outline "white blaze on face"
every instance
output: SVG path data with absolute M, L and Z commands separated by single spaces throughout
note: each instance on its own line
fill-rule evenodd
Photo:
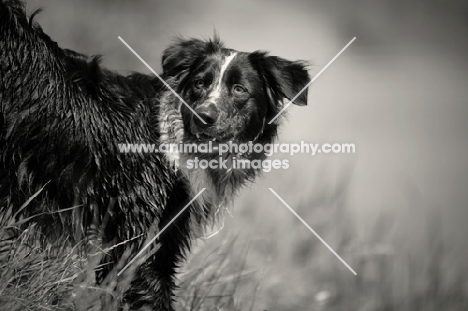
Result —
M 221 94 L 222 80 L 227 69 L 229 65 L 238 53 L 232 51 L 230 55 L 225 57 L 223 61 L 223 63 L 221 67 L 218 80 L 209 96 L 209 99 L 214 101 L 218 99 L 219 98 Z

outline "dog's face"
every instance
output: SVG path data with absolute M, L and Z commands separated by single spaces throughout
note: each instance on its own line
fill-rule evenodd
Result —
M 196 114 L 182 104 L 181 111 L 184 123 L 186 140 L 191 141 L 200 141 L 214 140 L 222 142 L 230 141 L 239 142 L 253 141 L 259 138 L 269 125 L 276 128 L 276 124 L 268 125 L 269 121 L 279 112 L 285 99 L 292 99 L 310 80 L 303 62 L 293 62 L 278 57 L 270 56 L 263 52 L 246 53 L 224 48 L 218 39 L 211 41 L 192 40 L 181 40 L 164 51 L 162 64 L 165 78 L 173 77 L 177 79 L 177 90 Z M 298 105 L 307 105 L 307 92 L 304 92 L 293 102 Z

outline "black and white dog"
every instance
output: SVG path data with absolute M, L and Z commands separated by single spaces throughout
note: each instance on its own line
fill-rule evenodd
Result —
M 216 36 L 214 40 L 208 41 L 179 39 L 176 43 L 165 50 L 162 59 L 165 78 L 174 83 L 175 88 L 192 109 L 185 106 L 170 92 L 166 91 L 160 98 L 160 125 L 161 141 L 172 143 L 199 143 L 209 141 L 219 143 L 233 142 L 239 144 L 249 142 L 263 144 L 272 143 L 277 133 L 278 122 L 267 124 L 280 111 L 284 99 L 292 99 L 310 81 L 303 62 L 293 62 L 258 51 L 253 53 L 241 52 L 226 48 Z M 186 178 L 192 195 L 196 194 L 203 188 L 207 189 L 202 195 L 201 200 L 208 207 L 208 211 L 213 211 L 213 207 L 228 203 L 243 184 L 256 176 L 259 170 L 249 168 L 245 169 L 225 169 L 219 168 L 187 169 L 186 162 L 195 156 L 210 159 L 218 154 L 194 153 L 168 157 L 179 167 Z M 241 156 L 248 161 L 265 159 L 264 154 L 252 152 Z M 302 93 L 294 103 L 305 106 L 307 100 L 307 93 Z M 228 154 L 223 156 L 232 164 L 232 158 L 240 154 Z
M 39 26 L 26 16 L 22 3 L 17 0 L 0 0 L 0 214 L 10 209 L 18 220 L 34 216 L 31 221 L 37 224 L 46 244 L 67 235 L 73 244 L 85 238 L 90 225 L 103 226 L 102 242 L 113 245 L 122 244 L 105 261 L 117 263 L 127 246 L 135 254 L 144 241 L 149 228 L 156 223 L 161 230 L 203 187 L 205 192 L 159 236 L 160 249 L 139 267 L 124 300 L 134 309 L 147 305 L 154 310 L 172 310 L 175 270 L 190 247 L 193 224 L 201 228 L 215 219 L 220 207 L 229 203 L 241 186 L 258 175 L 259 169 L 188 169 L 185 163 L 195 156 L 209 158 L 218 156 L 211 154 L 162 154 L 120 153 L 116 143 L 203 143 L 208 141 L 241 143 L 251 141 L 262 144 L 271 143 L 276 137 L 279 120 L 268 123 L 280 110 L 285 99 L 291 99 L 310 81 L 304 63 L 290 61 L 261 52 L 246 53 L 226 48 L 217 37 L 210 41 L 180 39 L 164 51 L 162 59 L 163 78 L 184 100 L 192 109 L 184 104 L 155 77 L 136 73 L 126 76 L 102 68 L 98 60 L 60 47 L 45 34 Z M 264 154 L 248 153 L 241 156 L 247 159 L 264 159 Z M 295 104 L 306 105 L 308 95 L 304 93 L 295 100 Z M 131 246 L 124 242 L 139 235 L 144 236 Z M 53 213 L 74 206 L 69 212 Z M 31 198 L 27 206 L 22 205 Z

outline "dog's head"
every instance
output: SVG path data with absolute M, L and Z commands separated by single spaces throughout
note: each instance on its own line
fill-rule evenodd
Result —
M 310 80 L 304 62 L 298 61 L 290 61 L 274 56 L 269 56 L 266 52 L 258 51 L 252 53 L 240 52 L 231 49 L 225 48 L 217 37 L 213 40 L 205 41 L 194 39 L 181 39 L 164 51 L 162 61 L 163 73 L 166 78 L 174 78 L 177 82 L 177 91 L 192 109 L 182 106 L 181 111 L 183 119 L 186 139 L 190 141 L 208 140 L 244 142 L 257 140 L 262 141 L 261 136 L 264 134 L 272 138 L 276 133 L 277 120 L 271 124 L 267 123 L 281 110 L 284 100 L 293 99 L 306 85 Z M 303 106 L 307 104 L 307 92 L 304 92 L 293 101 L 297 105 Z

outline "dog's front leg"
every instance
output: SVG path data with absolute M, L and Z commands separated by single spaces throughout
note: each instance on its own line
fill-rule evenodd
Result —
M 169 227 L 159 236 L 158 240 L 161 246 L 155 254 L 140 266 L 135 280 L 126 294 L 125 300 L 130 306 L 130 310 L 137 310 L 145 306 L 157 311 L 173 311 L 172 303 L 174 299 L 173 292 L 176 287 L 175 282 L 175 275 L 178 264 L 184 259 L 184 254 L 190 249 L 190 235 L 189 231 L 190 207 L 189 207 L 171 223 Z M 163 212 L 159 225 L 160 231 L 168 223 L 172 220 L 181 209 L 186 206 L 190 199 L 186 192 L 185 187 L 182 183 L 176 184 L 166 207 Z

